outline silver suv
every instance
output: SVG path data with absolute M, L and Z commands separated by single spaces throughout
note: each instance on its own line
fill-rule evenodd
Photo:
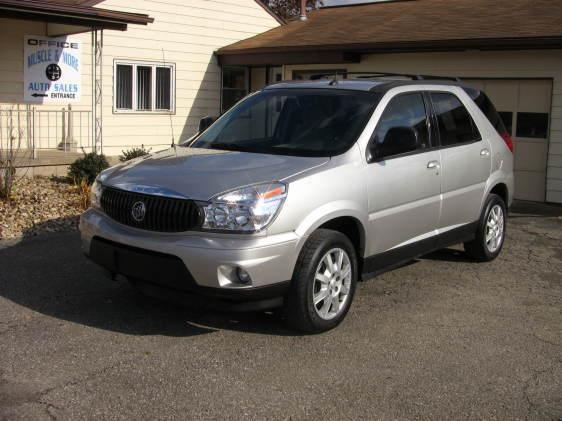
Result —
M 305 82 L 281 82 L 248 96 L 213 123 L 203 118 L 198 134 L 183 144 L 111 168 L 101 173 L 92 188 L 92 207 L 82 215 L 80 226 L 84 253 L 115 276 L 123 276 L 144 293 L 198 304 L 204 296 L 207 303 L 228 310 L 262 310 L 283 306 L 288 323 L 305 332 L 321 332 L 339 325 L 351 306 L 357 282 L 431 251 L 462 242 L 468 255 L 477 261 L 490 261 L 499 255 L 505 237 L 507 209 L 513 198 L 513 143 L 492 103 L 483 92 L 454 81 L 399 75 L 375 74 L 353 79 L 327 77 Z

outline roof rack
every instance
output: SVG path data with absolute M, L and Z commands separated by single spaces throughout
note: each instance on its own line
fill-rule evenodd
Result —
M 398 73 L 362 71 L 363 72 L 342 72 L 324 73 L 314 74 L 310 76 L 310 80 L 316 80 L 331 77 L 333 78 L 331 84 L 337 83 L 337 77 L 339 76 L 358 75 L 356 79 L 375 79 L 387 77 L 402 77 L 409 78 L 413 80 L 450 80 L 460 82 L 460 78 L 456 77 L 416 74 Z

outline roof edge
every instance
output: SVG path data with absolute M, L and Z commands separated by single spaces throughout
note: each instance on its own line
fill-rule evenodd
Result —
M 62 18 L 66 17 L 71 19 L 97 20 L 125 24 L 141 24 L 146 25 L 154 22 L 154 18 L 144 14 L 116 11 L 108 9 L 98 8 L 81 4 L 75 5 L 66 5 L 59 3 L 45 1 L 31 0 L 0 0 L 0 10 L 12 13 L 27 13 L 31 14 L 36 13 L 47 16 L 58 16 Z
M 543 49 L 562 48 L 562 36 L 556 34 L 555 36 L 529 37 L 457 39 L 443 40 L 407 41 L 372 43 L 311 45 L 301 46 L 285 46 L 230 49 L 228 45 L 215 51 L 216 55 L 238 55 L 249 54 L 294 53 L 312 51 L 339 51 L 363 53 L 387 51 L 388 52 L 400 52 L 404 50 L 421 51 L 433 48 L 440 50 L 444 48 L 463 49 L 496 49 L 524 47 L 546 47 Z
M 416 0 L 383 0 L 379 1 L 375 1 L 359 3 L 343 4 L 338 5 L 322 6 L 316 10 L 325 9 L 344 8 L 362 6 L 381 6 L 385 4 L 394 3 L 409 2 L 418 1 Z

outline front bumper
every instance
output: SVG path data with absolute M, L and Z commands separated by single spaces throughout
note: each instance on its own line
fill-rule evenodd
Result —
M 144 231 L 119 224 L 100 212 L 90 209 L 81 216 L 80 225 L 83 252 L 90 258 L 113 273 L 124 275 L 143 288 L 155 287 L 239 302 L 271 299 L 282 295 L 292 275 L 301 239 L 294 232 L 272 236 L 221 234 L 196 232 L 180 233 L 163 233 Z M 248 272 L 252 281 L 245 285 L 236 282 L 236 271 L 238 267 Z

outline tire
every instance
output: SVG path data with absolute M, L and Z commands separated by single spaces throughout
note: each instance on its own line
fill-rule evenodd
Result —
M 487 199 L 481 215 L 476 233 L 475 239 L 469 242 L 464 243 L 464 247 L 467 255 L 477 261 L 486 262 L 494 260 L 501 252 L 505 239 L 507 224 L 506 225 L 507 217 L 506 205 L 501 197 L 495 194 L 490 194 Z M 499 212 L 500 214 L 494 222 L 495 216 Z M 495 214 L 491 216 L 492 211 Z
M 354 248 L 348 237 L 336 231 L 324 229 L 319 229 L 308 238 L 299 256 L 288 293 L 286 297 L 284 308 L 286 319 L 290 326 L 304 333 L 320 333 L 336 327 L 345 317 L 351 305 L 355 292 L 358 276 L 357 256 Z M 330 260 L 337 265 L 328 269 Z M 323 299 L 314 304 L 315 298 L 319 299 L 325 295 Z M 338 259 L 342 262 L 338 270 Z

